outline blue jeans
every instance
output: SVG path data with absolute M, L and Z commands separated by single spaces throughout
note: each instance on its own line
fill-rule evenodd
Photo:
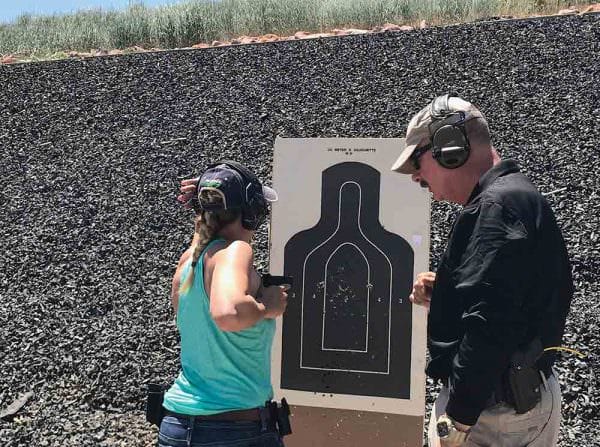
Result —
M 194 420 L 193 417 L 183 417 L 168 415 L 163 418 L 159 432 L 158 447 L 269 447 L 284 447 L 282 440 L 277 432 L 267 428 L 263 429 L 260 422 L 207 421 Z

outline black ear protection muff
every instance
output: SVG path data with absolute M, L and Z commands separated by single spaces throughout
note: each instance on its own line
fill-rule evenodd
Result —
M 432 156 L 442 167 L 449 169 L 455 169 L 463 165 L 468 159 L 470 152 L 470 147 L 465 128 L 465 113 L 461 111 L 455 112 L 449 108 L 448 102 L 451 95 L 447 94 L 438 97 L 433 100 L 431 104 L 431 114 L 433 121 L 429 126 L 429 131 L 431 136 Z
M 238 175 L 243 189 L 242 196 L 244 201 L 241 211 L 241 220 L 242 226 L 246 229 L 253 231 L 257 230 L 268 214 L 268 204 L 263 194 L 262 186 L 257 176 L 244 166 L 238 162 L 227 160 L 223 160 L 209 166 L 209 168 L 224 164 Z

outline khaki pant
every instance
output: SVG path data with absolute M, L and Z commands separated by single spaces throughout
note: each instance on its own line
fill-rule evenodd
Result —
M 554 374 L 547 381 L 547 386 L 542 385 L 542 394 L 541 401 L 531 410 L 526 413 L 518 415 L 513 408 L 503 403 L 497 404 L 484 410 L 473 427 L 464 447 L 552 447 L 557 445 L 558 435 L 561 417 L 561 395 L 560 386 Z M 440 443 L 436 430 L 435 422 L 440 415 L 444 413 L 448 399 L 448 387 L 443 387 L 433 406 L 428 433 L 429 447 L 439 447 Z

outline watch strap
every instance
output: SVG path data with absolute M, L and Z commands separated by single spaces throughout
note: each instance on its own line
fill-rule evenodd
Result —
M 457 429 L 455 425 L 453 420 L 446 415 L 442 415 L 438 420 L 438 436 L 442 439 L 450 442 L 454 444 L 461 444 L 465 442 L 469 434 L 469 431 L 464 432 Z

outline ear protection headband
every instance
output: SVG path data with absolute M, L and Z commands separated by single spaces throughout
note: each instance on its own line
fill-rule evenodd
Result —
M 468 159 L 470 152 L 470 147 L 465 128 L 465 113 L 461 111 L 456 112 L 451 110 L 448 105 L 450 94 L 437 97 L 431 102 L 431 115 L 433 120 L 429 127 L 429 131 L 431 136 L 432 154 L 433 158 L 443 167 L 449 169 L 455 169 L 463 165 Z
M 224 164 L 237 174 L 242 186 L 242 190 L 243 204 L 241 210 L 241 222 L 243 227 L 253 231 L 257 230 L 268 214 L 268 205 L 263 193 L 262 185 L 254 173 L 238 162 L 227 160 L 223 160 L 209 166 L 209 168 Z

